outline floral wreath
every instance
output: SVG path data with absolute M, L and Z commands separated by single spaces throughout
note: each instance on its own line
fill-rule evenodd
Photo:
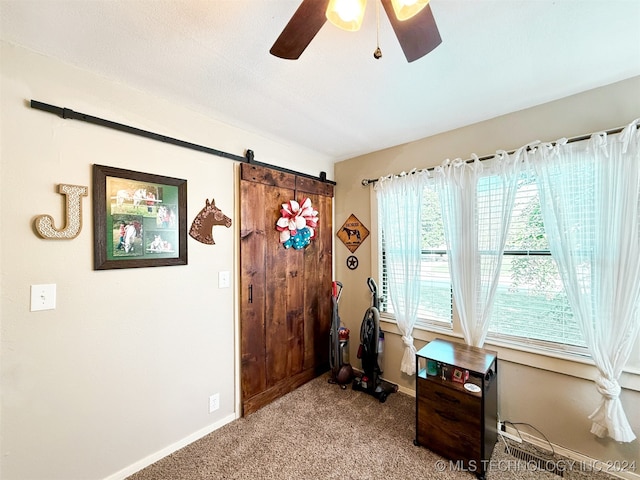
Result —
M 318 222 L 318 212 L 312 208 L 311 200 L 306 198 L 301 203 L 291 200 L 282 204 L 281 216 L 276 223 L 276 228 L 280 233 L 280 242 L 287 248 L 301 249 L 307 246 L 314 237 Z

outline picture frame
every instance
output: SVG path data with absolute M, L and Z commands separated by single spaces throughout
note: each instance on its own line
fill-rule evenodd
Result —
M 183 265 L 187 265 L 187 180 L 94 164 L 93 171 L 94 257 L 94 270 Z
M 465 383 L 468 380 L 469 376 L 469 372 L 466 370 L 461 369 L 456 367 L 455 369 L 454 367 L 452 374 L 452 378 L 451 378 L 453 382 L 461 383 Z

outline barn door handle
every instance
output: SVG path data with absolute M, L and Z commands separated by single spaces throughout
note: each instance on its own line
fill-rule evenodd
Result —
M 248 299 L 250 304 L 253 303 L 253 287 L 251 283 L 249 286 L 249 299 Z

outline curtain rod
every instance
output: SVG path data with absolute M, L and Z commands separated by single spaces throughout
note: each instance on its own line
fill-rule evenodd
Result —
M 78 120 L 104 127 L 166 143 L 241 162 L 266 167 L 282 172 L 296 175 L 334 185 L 336 185 L 336 182 L 326 179 L 326 172 L 321 172 L 319 177 L 260 162 L 254 160 L 254 152 L 251 150 L 246 150 L 245 156 L 240 156 L 197 144 L 181 140 L 149 131 L 97 117 L 81 113 L 68 108 L 59 107 L 34 100 L 30 100 L 30 104 L 31 108 L 52 113 L 64 119 L 69 119 Z
M 589 139 L 593 134 L 602 132 L 595 132 L 591 134 L 585 134 L 574 137 L 567 139 L 567 143 L 571 143 L 585 140 Z M 623 131 L 625 127 L 618 127 L 616 128 L 610 129 L 601 133 L 606 133 L 607 135 L 611 135 L 619 133 Z M 377 183 L 378 179 L 362 179 L 361 183 L 364 186 Z M 485 155 L 481 157 L 477 157 L 479 161 L 483 161 L 488 160 L 494 158 L 496 154 L 492 154 L 490 155 Z M 476 160 L 473 158 L 465 160 L 465 163 L 470 163 Z M 437 167 L 430 167 L 422 170 L 432 171 Z M 508 154 L 512 154 L 517 151 L 517 149 L 506 152 Z M 395 177 L 400 174 L 394 174 Z M 640 123 L 637 127 L 640 128 Z M 550 143 L 555 144 L 555 141 Z

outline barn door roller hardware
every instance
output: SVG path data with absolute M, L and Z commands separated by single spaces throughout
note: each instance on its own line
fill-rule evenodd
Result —
M 69 119 L 78 120 L 104 127 L 170 144 L 229 159 L 240 162 L 254 164 L 297 175 L 328 183 L 335 185 L 335 182 L 326 179 L 326 172 L 321 172 L 319 177 L 255 161 L 253 150 L 247 150 L 245 156 L 236 155 L 204 146 L 145 130 L 75 111 L 71 109 L 52 105 L 34 100 L 30 100 L 30 104 L 31 108 L 47 112 L 52 113 L 64 119 Z

